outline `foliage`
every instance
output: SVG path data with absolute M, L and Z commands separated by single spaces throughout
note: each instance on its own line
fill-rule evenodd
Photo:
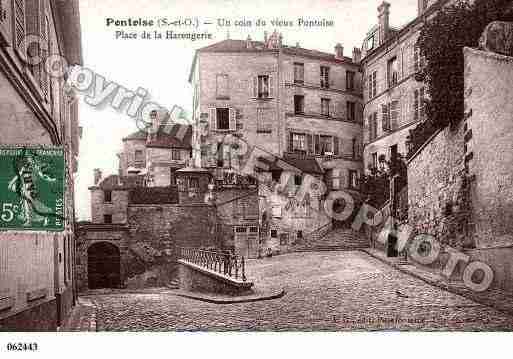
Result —
M 511 13 L 507 14 L 504 10 L 511 4 L 511 0 L 475 0 L 472 5 L 468 0 L 458 0 L 456 3 L 446 6 L 431 19 L 425 23 L 420 33 L 418 44 L 421 54 L 426 59 L 422 77 L 426 84 L 430 99 L 426 103 L 425 109 L 427 118 L 425 123 L 418 126 L 410 134 L 410 146 L 408 156 L 413 155 L 437 129 L 456 124 L 464 117 L 464 64 L 463 47 L 477 47 L 481 35 L 487 25 L 491 22 L 497 20 L 505 21 L 512 20 Z
M 399 188 L 403 188 L 407 182 L 407 166 L 404 158 L 400 153 L 395 160 L 389 161 L 380 157 L 380 165 L 376 168 L 369 168 L 370 174 L 363 176 L 361 183 L 361 192 L 366 202 L 376 208 L 381 208 L 385 202 L 389 201 L 390 193 L 390 180 L 394 175 L 399 175 Z

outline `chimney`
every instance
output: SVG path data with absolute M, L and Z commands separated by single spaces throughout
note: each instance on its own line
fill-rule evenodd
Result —
M 418 0 L 418 16 L 422 15 L 424 13 L 428 6 L 428 0 Z
M 378 8 L 378 12 L 379 34 L 379 45 L 383 44 L 386 40 L 388 36 L 390 28 L 389 20 L 390 10 L 390 4 L 385 1 L 383 1 L 383 2 Z
M 296 42 L 296 48 L 299 48 L 300 47 L 300 43 L 298 42 Z
M 278 47 L 281 48 L 282 48 L 283 40 L 283 36 L 281 32 L 280 31 L 278 38 Z
M 337 43 L 335 47 L 335 58 L 338 59 L 343 59 L 344 55 L 344 50 L 343 46 L 339 43 Z
M 249 34 L 246 40 L 246 47 L 247 49 L 251 49 L 252 47 L 252 41 L 250 36 Z
M 102 178 L 102 172 L 99 168 L 95 168 L 93 172 L 94 172 L 94 184 L 95 186 L 98 185 Z
M 266 31 L 264 31 L 264 45 L 267 46 L 268 40 L 268 32 Z
M 356 64 L 359 64 L 361 60 L 361 52 L 360 48 L 354 47 L 352 55 L 352 62 Z

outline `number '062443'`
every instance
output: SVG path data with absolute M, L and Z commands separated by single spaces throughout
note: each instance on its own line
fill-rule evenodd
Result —
M 37 351 L 38 349 L 38 344 L 36 343 L 8 343 L 7 346 L 7 351 Z

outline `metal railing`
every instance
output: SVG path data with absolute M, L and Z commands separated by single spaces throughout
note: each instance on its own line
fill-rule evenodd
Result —
M 206 250 L 197 248 L 183 247 L 178 250 L 178 258 L 194 264 L 203 268 L 208 269 L 229 277 L 246 281 L 245 264 L 245 257 L 239 257 L 228 252 Z

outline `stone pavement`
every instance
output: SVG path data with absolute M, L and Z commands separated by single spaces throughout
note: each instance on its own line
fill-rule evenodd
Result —
M 59 331 L 66 332 L 74 331 L 87 332 L 91 331 L 93 332 L 97 330 L 96 323 L 96 314 L 97 312 L 96 307 L 90 299 L 82 297 L 81 296 L 78 300 L 76 305 L 73 309 L 71 314 L 59 329 Z
M 248 262 L 248 277 L 255 281 L 255 286 L 264 290 L 285 289 L 287 294 L 282 298 L 268 301 L 225 305 L 202 302 L 173 295 L 164 290 L 159 291 L 132 293 L 124 292 L 93 294 L 86 297 L 97 306 L 98 331 L 268 331 L 371 330 L 513 330 L 513 316 L 428 284 L 424 281 L 400 271 L 361 251 L 315 252 L 294 253 Z
M 498 289 L 492 289 L 479 293 L 471 290 L 465 286 L 463 282 L 459 281 L 448 281 L 439 274 L 425 270 L 412 264 L 401 264 L 397 258 L 388 258 L 383 251 L 368 248 L 363 251 L 376 258 L 392 266 L 398 270 L 422 280 L 429 284 L 436 286 L 440 288 L 465 297 L 479 303 L 513 315 L 513 293 L 504 292 Z

